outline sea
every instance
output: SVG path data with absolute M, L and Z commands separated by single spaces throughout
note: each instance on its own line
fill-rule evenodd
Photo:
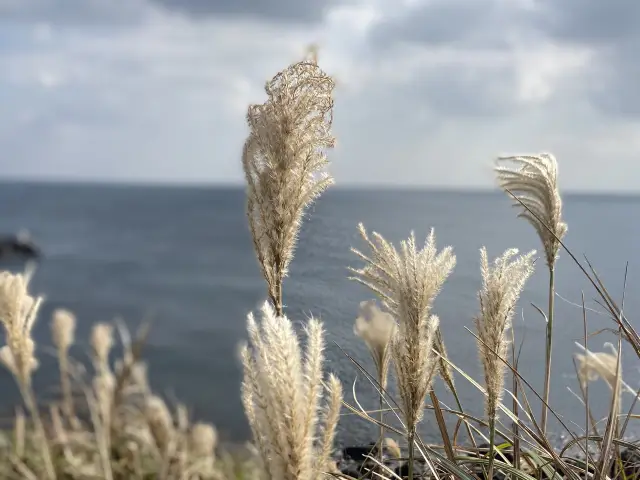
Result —
M 245 442 L 250 435 L 240 399 L 241 371 L 237 346 L 246 339 L 247 314 L 257 312 L 266 299 L 266 287 L 257 264 L 245 216 L 245 195 L 243 187 L 182 187 L 7 183 L 0 185 L 0 234 L 27 229 L 44 253 L 32 281 L 32 291 L 45 297 L 35 328 L 39 366 L 34 385 L 43 397 L 56 393 L 57 371 L 50 339 L 50 318 L 55 308 L 66 308 L 78 315 L 77 340 L 71 354 L 88 365 L 89 335 L 93 323 L 122 319 L 133 332 L 146 320 L 152 325 L 144 350 L 151 386 L 171 404 L 185 403 L 193 419 L 213 422 L 225 442 Z M 512 247 L 541 253 L 536 268 L 521 297 L 514 320 L 515 347 L 520 350 L 519 371 L 535 390 L 543 391 L 545 321 L 534 305 L 546 310 L 548 277 L 539 238 L 502 192 L 481 192 L 335 188 L 325 193 L 307 212 L 284 290 L 285 311 L 301 330 L 310 315 L 322 319 L 326 328 L 326 370 L 336 373 L 343 382 L 346 402 L 369 409 L 378 406 L 374 389 L 354 361 L 373 374 L 373 365 L 366 348 L 352 331 L 360 302 L 372 298 L 372 293 L 350 279 L 348 268 L 362 265 L 351 249 L 364 247 L 357 231 L 358 222 L 396 243 L 414 233 L 421 244 L 433 227 L 439 248 L 452 245 L 458 263 L 435 301 L 434 312 L 440 317 L 443 336 L 451 361 L 471 378 L 483 383 L 472 322 L 479 309 L 477 292 L 481 286 L 479 250 L 484 245 L 492 258 Z M 583 265 L 586 257 L 633 324 L 640 305 L 637 293 L 640 276 L 640 197 L 569 194 L 563 196 L 567 246 Z M 583 297 L 592 351 L 611 351 L 606 342 L 618 343 L 606 330 L 616 326 L 598 302 L 597 294 L 573 259 L 563 250 L 557 265 L 557 288 L 551 404 L 558 417 L 551 415 L 551 431 L 558 439 L 567 438 L 567 429 L 580 434 L 585 428 L 585 414 L 573 359 L 583 343 Z M 345 408 L 339 423 L 338 444 L 363 444 L 374 440 L 377 428 Z M 485 404 L 481 392 L 465 377 L 456 373 L 456 385 L 466 412 L 482 418 Z M 17 388 L 7 371 L 0 370 L 0 412 L 7 419 L 19 401 Z M 606 416 L 611 395 L 607 384 L 599 379 L 590 384 L 589 395 L 594 417 Z M 632 389 L 640 386 L 639 362 L 628 344 L 622 343 L 623 379 Z M 433 413 L 427 409 L 419 431 L 426 441 L 437 441 L 439 434 Z M 437 379 L 435 391 L 447 407 L 456 408 L 450 394 Z M 533 390 L 524 389 L 535 415 L 539 416 L 541 406 Z M 634 395 L 624 394 L 624 408 L 629 406 Z M 457 425 L 452 417 L 447 425 L 452 433 Z M 633 419 L 627 433 L 634 435 Z M 388 421 L 397 426 L 389 412 Z

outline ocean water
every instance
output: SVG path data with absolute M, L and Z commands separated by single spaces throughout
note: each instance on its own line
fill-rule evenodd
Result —
M 74 356 L 87 359 L 88 336 L 92 323 L 122 317 L 133 329 L 145 318 L 154 322 L 145 352 L 152 386 L 171 401 L 179 399 L 189 406 L 193 417 L 214 422 L 226 441 L 245 441 L 249 434 L 239 398 L 240 378 L 237 344 L 245 338 L 246 315 L 265 300 L 266 291 L 253 252 L 244 213 L 244 191 L 239 188 L 188 188 L 5 184 L 0 187 L 0 233 L 28 229 L 45 252 L 33 282 L 33 291 L 47 296 L 35 330 L 42 365 L 35 378 L 38 389 L 48 393 L 57 383 L 56 366 L 48 350 L 51 311 L 59 306 L 75 311 L 79 319 Z M 375 406 L 372 387 L 337 347 L 336 343 L 373 371 L 365 348 L 352 333 L 359 302 L 372 297 L 364 288 L 349 280 L 346 267 L 360 265 L 350 246 L 361 246 L 356 228 L 359 221 L 397 243 L 413 230 L 421 241 L 433 226 L 439 246 L 453 245 L 458 264 L 435 302 L 434 311 L 440 316 L 444 338 L 452 361 L 478 381 L 482 374 L 470 329 L 478 307 L 476 293 L 480 285 L 478 249 L 485 244 L 493 258 L 509 247 L 542 251 L 536 236 L 502 193 L 469 193 L 430 191 L 354 191 L 335 189 L 326 193 L 309 212 L 283 292 L 289 317 L 301 323 L 312 314 L 323 319 L 328 333 L 327 366 L 343 380 L 347 400 L 352 401 L 352 391 L 367 408 Z M 640 198 L 565 195 L 565 217 L 570 227 L 565 241 L 579 258 L 587 255 L 617 299 L 623 295 L 625 264 L 629 264 L 625 308 L 632 323 L 640 305 L 637 293 L 640 262 L 637 254 L 640 237 Z M 557 305 L 551 402 L 565 423 L 577 431 L 584 425 L 584 409 L 568 389 L 578 392 L 572 357 L 579 350 L 573 342 L 582 340 L 581 291 L 591 309 L 602 310 L 593 300 L 596 294 L 567 254 L 562 252 L 557 269 Z M 519 368 L 534 387 L 541 388 L 544 362 L 544 321 L 531 305 L 546 306 L 547 273 L 542 258 L 521 299 L 515 325 L 516 339 L 525 341 Z M 376 436 L 371 425 L 347 414 L 340 420 L 339 443 L 369 442 Z M 477 416 L 483 414 L 483 398 L 474 387 L 458 375 L 457 382 L 464 407 Z M 8 373 L 0 371 L 2 412 L 10 414 L 18 393 Z M 637 358 L 623 345 L 623 370 L 626 382 L 637 388 L 640 378 Z M 590 394 L 595 416 L 604 415 L 610 392 L 602 381 L 593 384 Z M 614 326 L 608 317 L 588 311 L 589 330 Z M 427 412 L 421 432 L 428 440 L 438 438 L 433 415 Z M 610 338 L 602 335 L 590 339 L 591 350 L 600 351 Z M 436 389 L 444 402 L 453 407 L 450 397 L 438 381 Z M 540 409 L 533 393 L 527 392 L 536 413 Z M 562 433 L 555 421 L 554 432 Z

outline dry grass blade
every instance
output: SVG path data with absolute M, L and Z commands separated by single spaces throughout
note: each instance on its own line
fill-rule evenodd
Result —
M 621 384 L 622 379 L 621 370 L 621 336 L 618 337 L 618 349 L 616 363 L 615 382 L 612 387 L 612 391 L 609 414 L 600 451 L 600 459 L 597 466 L 597 479 L 605 479 L 609 474 L 613 460 L 612 450 L 614 438 L 618 432 L 618 416 L 620 408 Z

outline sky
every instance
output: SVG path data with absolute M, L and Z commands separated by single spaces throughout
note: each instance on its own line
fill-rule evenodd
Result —
M 248 104 L 265 102 L 264 83 L 289 64 L 303 58 L 308 44 L 319 45 L 319 66 L 336 79 L 334 130 L 338 144 L 329 154 L 331 171 L 339 185 L 366 185 L 493 188 L 492 162 L 498 155 L 549 152 L 557 156 L 561 189 L 587 191 L 640 191 L 640 181 L 640 2 L 629 0 L 261 0 L 0 0 L 0 178 L 173 183 L 242 183 L 241 150 L 248 131 L 245 116 Z

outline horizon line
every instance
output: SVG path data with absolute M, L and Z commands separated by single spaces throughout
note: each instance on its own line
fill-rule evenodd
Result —
M 245 184 L 241 182 L 225 182 L 165 181 L 85 178 L 46 178 L 42 177 L 0 178 L 0 185 L 53 186 L 87 186 L 127 188 L 194 189 L 245 189 Z M 484 194 L 500 192 L 500 188 L 496 186 L 433 185 L 366 183 L 347 183 L 335 183 L 330 190 L 364 191 L 415 192 L 421 191 L 480 194 Z M 562 193 L 572 195 L 623 196 L 640 196 L 640 190 L 577 189 L 571 188 L 563 188 Z

